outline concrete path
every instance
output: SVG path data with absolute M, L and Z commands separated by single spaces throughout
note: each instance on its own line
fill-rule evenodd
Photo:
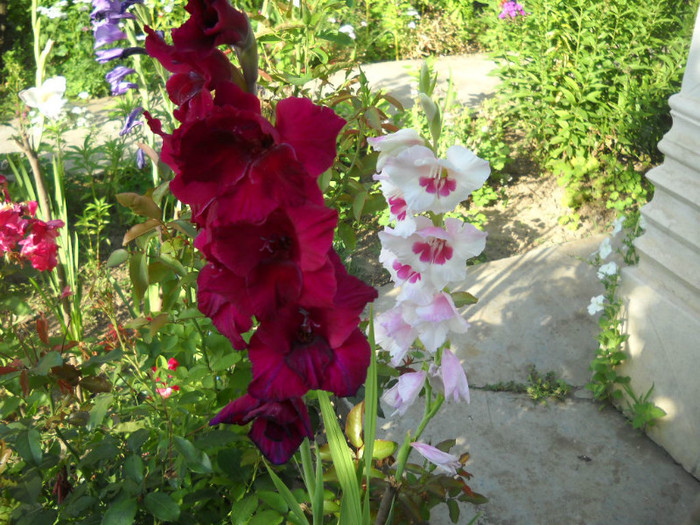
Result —
M 667 525 L 683 524 L 700 492 L 700 483 L 675 463 L 667 453 L 638 431 L 617 410 L 596 404 L 584 387 L 590 378 L 589 365 L 596 350 L 597 319 L 586 312 L 591 297 L 604 292 L 593 268 L 581 260 L 596 250 L 603 236 L 533 251 L 526 254 L 471 267 L 463 288 L 480 298 L 478 303 L 464 310 L 472 328 L 455 343 L 456 354 L 467 368 L 471 391 L 471 404 L 445 405 L 421 439 L 435 443 L 450 438 L 458 439 L 453 453 L 470 452 L 471 458 L 465 469 L 474 475 L 470 483 L 472 489 L 487 496 L 490 501 L 481 507 L 463 505 L 461 523 L 466 523 L 480 511 L 479 525 Z M 527 394 L 488 391 L 484 387 L 502 382 L 527 383 L 529 365 L 534 365 L 541 374 L 551 371 L 574 387 L 571 395 L 563 402 L 534 403 Z M 414 406 L 404 417 L 380 423 L 383 434 L 398 441 L 421 420 L 423 406 Z M 451 524 L 445 506 L 434 512 L 431 524 Z M 384 288 L 376 311 L 393 303 L 393 290 Z
M 499 81 L 497 77 L 493 75 L 496 65 L 493 61 L 489 60 L 485 54 L 473 54 L 460 56 L 438 57 L 435 63 L 435 70 L 438 75 L 437 87 L 444 92 L 447 88 L 448 82 L 451 77 L 456 95 L 456 101 L 471 108 L 475 108 L 485 99 L 494 93 Z M 417 81 L 414 77 L 420 70 L 423 60 L 403 60 L 399 61 L 378 63 L 361 66 L 371 86 L 377 89 L 382 89 L 396 98 L 406 107 L 410 107 L 413 103 L 416 95 Z M 343 75 L 335 75 L 330 78 L 332 84 L 338 84 L 342 81 Z

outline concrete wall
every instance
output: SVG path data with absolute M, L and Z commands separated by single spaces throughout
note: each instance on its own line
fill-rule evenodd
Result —
M 648 435 L 668 451 L 686 470 L 700 480 L 700 12 L 696 23 L 681 91 L 669 99 L 674 125 L 658 145 L 665 156 L 664 163 L 647 174 L 656 188 L 653 200 L 641 210 L 647 224 L 647 230 L 635 243 L 640 256 L 640 265 L 623 269 L 621 293 L 627 301 L 630 358 L 621 369 L 622 375 L 629 375 L 634 392 L 642 395 L 654 384 L 653 401 L 668 413 Z

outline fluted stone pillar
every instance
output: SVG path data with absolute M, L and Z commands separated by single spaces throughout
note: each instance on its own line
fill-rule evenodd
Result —
M 655 187 L 654 198 L 641 210 L 646 222 L 646 231 L 635 243 L 640 256 L 639 265 L 623 269 L 621 293 L 627 304 L 627 332 L 630 336 L 628 347 L 630 358 L 621 369 L 621 374 L 630 376 L 633 389 L 637 394 L 644 394 L 654 384 L 652 400 L 667 412 L 667 416 L 647 433 L 668 452 L 686 469 L 700 480 L 700 12 L 696 22 L 686 69 L 680 93 L 673 95 L 669 101 L 674 124 L 658 145 L 665 158 L 663 164 L 646 174 Z

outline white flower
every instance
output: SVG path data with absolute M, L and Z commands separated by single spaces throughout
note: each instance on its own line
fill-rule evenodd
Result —
M 605 238 L 600 245 L 598 250 L 598 254 L 601 259 L 604 260 L 612 253 L 612 248 L 610 238 Z
M 399 304 L 395 308 L 382 313 L 375 318 L 375 337 L 377 344 L 390 353 L 391 357 L 391 362 L 393 366 L 398 366 L 405 356 L 418 334 L 414 328 L 403 320 L 402 310 Z
M 605 277 L 610 276 L 617 274 L 618 270 L 617 264 L 611 261 L 611 262 L 605 264 L 600 267 L 597 273 L 597 277 L 601 280 L 605 279 Z
M 603 295 L 599 295 L 591 298 L 590 303 L 588 307 L 588 311 L 590 315 L 594 315 L 599 312 L 603 310 L 604 308 L 605 299 Z
M 30 88 L 19 93 L 20 98 L 24 101 L 27 106 L 35 108 L 43 115 L 51 119 L 57 119 L 61 112 L 66 101 L 63 97 L 66 89 L 66 77 L 58 76 L 45 80 L 41 87 L 36 87 Z
M 624 215 L 615 219 L 612 224 L 613 228 L 612 232 L 612 236 L 614 236 L 618 234 L 622 229 L 625 220 L 625 216 Z
M 350 38 L 354 40 L 356 39 L 356 35 L 353 26 L 349 24 L 345 24 L 338 29 L 339 32 L 347 34 Z
M 83 91 L 78 94 L 78 98 L 82 99 L 83 100 L 87 100 L 90 96 L 88 92 L 84 91 Z
M 59 6 L 53 6 L 48 8 L 41 6 L 37 7 L 37 12 L 51 19 L 63 18 L 67 16 L 65 12 L 63 12 Z
M 337 20 L 333 17 L 329 17 L 328 20 L 329 23 L 336 24 L 337 22 Z
M 376 168 L 377 172 L 381 172 L 389 158 L 395 157 L 412 146 L 419 145 L 424 145 L 424 141 L 418 132 L 410 128 L 402 129 L 394 133 L 376 137 L 368 138 L 367 140 L 374 150 L 380 152 L 377 159 Z
M 407 26 L 410 29 L 415 29 L 416 27 L 416 23 L 413 21 L 412 21 L 408 23 Z

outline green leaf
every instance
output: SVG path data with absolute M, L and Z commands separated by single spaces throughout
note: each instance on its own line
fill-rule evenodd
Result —
M 327 438 L 336 472 L 343 492 L 342 499 L 344 507 L 347 509 L 347 513 L 341 513 L 345 523 L 354 524 L 362 524 L 362 512 L 360 500 L 360 493 L 354 466 L 352 460 L 352 453 L 341 430 L 326 391 L 317 391 Z
M 150 196 L 143 196 L 136 193 L 121 193 L 116 195 L 117 201 L 124 206 L 128 207 L 138 215 L 155 219 L 160 219 L 162 215 L 162 211 Z
M 254 495 L 250 495 L 234 503 L 231 510 L 232 522 L 233 525 L 245 525 L 250 519 L 255 511 L 258 507 L 258 498 Z
M 61 356 L 58 352 L 49 352 L 41 358 L 37 365 L 33 368 L 32 372 L 38 375 L 46 376 L 52 367 L 59 366 L 63 364 L 63 360 Z
M 101 525 L 131 525 L 134 521 L 137 510 L 137 500 L 132 498 L 133 499 L 126 499 L 110 505 L 105 513 L 101 522 Z
M 452 499 L 448 499 L 447 504 L 449 512 L 449 516 L 451 521 L 456 524 L 459 520 L 460 512 L 459 506 L 456 500 Z
M 146 254 L 141 253 L 133 253 L 130 259 L 129 273 L 137 303 L 141 301 L 149 284 L 148 277 L 148 266 Z
M 23 459 L 29 463 L 40 464 L 42 459 L 42 451 L 40 443 L 41 437 L 40 433 L 36 430 L 32 428 L 23 431 L 18 434 L 15 444 L 17 451 Z
M 100 394 L 94 398 L 94 403 L 93 407 L 90 411 L 90 416 L 87 428 L 89 430 L 93 430 L 101 424 L 107 412 L 107 411 L 113 400 L 113 396 L 110 394 Z
M 289 519 L 298 525 L 308 525 L 308 521 L 305 516 L 299 504 L 289 489 L 270 467 L 266 461 L 265 465 L 274 484 L 280 494 L 267 491 L 258 491 L 258 496 L 269 505 L 283 514 L 287 512 L 287 508 L 292 510 Z
M 256 514 L 248 523 L 248 525 L 278 525 L 284 521 L 284 517 L 276 511 L 272 510 L 266 510 Z
M 362 215 L 364 206 L 366 200 L 368 195 L 366 191 L 362 191 L 355 195 L 353 202 L 353 214 L 356 220 L 359 221 Z
M 168 494 L 161 492 L 153 492 L 147 494 L 144 499 L 144 506 L 153 516 L 162 521 L 174 521 L 178 519 L 180 515 L 180 509 L 177 503 Z
M 372 458 L 376 460 L 382 460 L 394 454 L 398 446 L 396 442 L 386 440 L 376 439 L 374 443 Z
M 469 305 L 475 304 L 478 302 L 478 298 L 467 292 L 461 291 L 463 292 L 453 292 L 451 295 L 454 303 L 457 308 L 460 308 Z
M 124 463 L 124 470 L 127 476 L 137 483 L 142 483 L 144 476 L 144 468 L 143 461 L 140 456 L 135 454 L 128 456 Z
M 256 491 L 256 495 L 271 508 L 283 514 L 288 511 L 288 506 L 283 496 L 271 491 L 260 490 Z M 275 473 L 274 473 L 266 463 L 266 466 L 274 483 L 274 477 L 277 477 Z M 280 486 L 286 488 L 283 482 L 278 478 L 277 478 L 280 483 Z M 279 490 L 278 484 L 275 483 L 276 488 Z
M 128 258 L 129 254 L 127 250 L 123 249 L 117 249 L 111 253 L 105 265 L 109 268 L 117 267 L 124 263 Z

